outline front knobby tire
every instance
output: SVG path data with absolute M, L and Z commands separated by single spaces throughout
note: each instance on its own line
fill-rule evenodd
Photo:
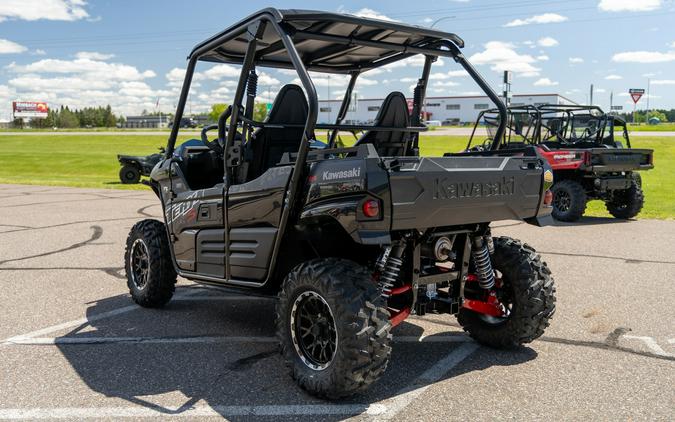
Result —
M 613 191 L 611 199 L 606 202 L 606 207 L 609 213 L 616 218 L 623 219 L 629 219 L 638 215 L 642 209 L 644 204 L 644 194 L 641 185 L 641 178 L 636 174 L 631 175 L 631 186 L 627 189 Z
M 365 389 L 379 378 L 385 371 L 391 354 L 389 313 L 375 283 L 366 268 L 351 261 L 335 258 L 311 260 L 294 268 L 285 279 L 276 308 L 276 330 L 282 353 L 292 376 L 301 387 L 315 396 L 332 399 L 348 396 Z
M 585 211 L 587 203 L 587 196 L 585 190 L 581 184 L 573 180 L 563 180 L 554 184 L 552 188 L 553 200 L 553 207 L 552 214 L 554 218 L 560 221 L 569 222 L 577 221 L 581 218 Z
M 172 262 L 168 236 L 164 223 L 156 220 L 147 219 L 134 224 L 127 238 L 125 254 L 125 267 L 128 287 L 133 300 L 138 304 L 144 307 L 154 308 L 166 305 L 172 297 L 175 290 L 177 275 Z
M 501 274 L 504 292 L 502 297 L 509 298 L 510 314 L 504 318 L 495 318 L 462 308 L 457 317 L 460 324 L 469 335 L 481 344 L 496 348 L 511 349 L 533 341 L 542 335 L 555 311 L 555 285 L 550 270 L 533 248 L 517 240 L 507 237 L 495 237 L 494 242 L 495 250 L 492 256 L 493 268 Z

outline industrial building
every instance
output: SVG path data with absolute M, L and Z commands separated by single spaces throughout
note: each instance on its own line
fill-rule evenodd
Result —
M 428 120 L 438 121 L 444 124 L 455 124 L 474 123 L 480 111 L 494 107 L 494 103 L 486 96 L 446 96 L 442 97 L 426 97 L 424 109 Z M 351 104 L 344 123 L 372 123 L 384 100 L 382 97 L 375 99 L 358 99 Z M 572 104 L 576 103 L 558 94 L 524 94 L 522 95 L 513 95 L 511 99 L 511 105 Z M 331 123 L 335 121 L 341 104 L 341 100 L 320 100 L 318 123 Z M 408 103 L 410 109 L 413 100 L 409 98 Z

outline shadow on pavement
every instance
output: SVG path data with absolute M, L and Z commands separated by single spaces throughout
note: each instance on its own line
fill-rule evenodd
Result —
M 557 227 L 584 226 L 588 226 L 610 224 L 617 224 L 628 223 L 633 220 L 620 219 L 612 217 L 595 217 L 583 216 L 579 221 L 573 222 L 565 222 L 553 219 L 553 223 L 552 226 Z
M 394 342 L 391 362 L 385 375 L 366 392 L 335 404 L 312 397 L 298 388 L 291 378 L 279 353 L 277 343 L 268 339 L 274 335 L 274 309 L 272 300 L 205 300 L 198 298 L 174 301 L 162 310 L 140 308 L 111 318 L 99 319 L 70 331 L 64 337 L 72 338 L 103 337 L 185 338 L 197 336 L 253 337 L 252 341 L 228 342 L 163 342 L 159 343 L 129 342 L 97 344 L 57 344 L 58 349 L 89 388 L 108 397 L 115 397 L 168 414 L 179 414 L 202 400 L 212 406 L 251 406 L 348 404 L 354 406 L 353 414 L 364 413 L 369 404 L 395 396 L 401 390 L 412 385 L 417 378 L 464 342 Z M 537 353 L 528 347 L 517 351 L 489 354 L 491 358 L 472 362 L 470 367 L 461 363 L 440 379 L 446 380 L 461 374 L 491 367 L 517 365 L 535 358 Z M 130 298 L 124 294 L 93 303 L 87 310 L 87 317 L 130 305 Z M 424 330 L 418 326 L 405 322 L 394 329 L 394 336 L 421 336 Z M 434 335 L 465 336 L 455 328 L 448 327 L 451 331 Z M 324 420 L 340 420 L 350 415 L 338 414 Z M 311 421 L 317 416 L 306 415 Z M 229 414 L 228 419 L 238 419 Z

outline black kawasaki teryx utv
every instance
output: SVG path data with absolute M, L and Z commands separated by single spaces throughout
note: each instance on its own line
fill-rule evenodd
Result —
M 610 214 L 617 218 L 628 219 L 636 216 L 643 207 L 644 199 L 639 171 L 653 168 L 653 149 L 632 149 L 625 121 L 616 116 L 605 114 L 598 106 L 560 105 L 541 105 L 539 106 L 514 106 L 508 108 L 507 128 L 499 143 L 495 143 L 500 150 L 514 150 L 529 145 L 535 145 L 550 164 L 554 172 L 553 199 L 553 216 L 560 221 L 577 221 L 584 213 L 588 199 L 603 199 Z M 485 111 L 480 114 L 466 150 L 483 150 L 493 145 L 494 136 L 499 124 L 499 109 Z M 476 127 L 485 124 L 488 135 L 482 144 L 477 142 Z M 618 130 L 625 144 L 614 137 Z
M 462 40 L 456 35 L 401 24 L 323 12 L 264 9 L 196 46 L 190 56 L 175 119 L 182 116 L 197 61 L 228 63 L 241 66 L 239 82 L 231 105 L 216 124 L 202 129 L 203 146 L 174 148 L 179 128 L 173 126 L 164 158 L 152 172 L 152 186 L 163 204 L 165 221 L 145 220 L 134 225 L 128 238 L 124 261 L 132 298 L 142 306 L 159 307 L 171 300 L 177 275 L 200 283 L 237 288 L 278 297 L 276 327 L 281 349 L 295 380 L 312 394 L 335 399 L 364 389 L 384 373 L 391 354 L 391 329 L 411 314 L 440 313 L 456 314 L 461 325 L 475 340 L 493 347 L 513 348 L 541 336 L 555 309 L 554 284 L 547 266 L 530 246 L 508 237 L 491 237 L 491 221 L 516 218 L 537 224 L 551 214 L 544 198 L 549 185 L 544 178 L 548 165 L 533 147 L 516 155 L 502 151 L 423 158 L 418 155 L 421 110 L 432 63 L 440 56 L 455 59 L 502 109 L 499 99 L 461 54 Z M 359 74 L 420 54 L 427 58 L 415 92 L 412 116 L 402 93 L 394 92 L 385 99 L 374 126 L 342 125 Z M 335 124 L 317 124 L 318 98 L 309 71 L 351 75 L 350 82 Z M 281 89 L 265 121 L 253 121 L 258 69 L 266 67 L 295 70 L 303 87 L 288 84 Z M 337 131 L 366 131 L 353 148 L 335 148 Z M 314 129 L 330 130 L 326 143 L 316 141 Z

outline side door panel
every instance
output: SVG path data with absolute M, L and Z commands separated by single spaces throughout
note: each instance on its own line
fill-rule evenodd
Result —
M 177 163 L 173 169 L 173 188 L 174 196 L 170 204 L 166 209 L 166 220 L 174 237 L 173 242 L 174 255 L 178 266 L 184 270 L 221 278 L 225 278 L 225 226 L 223 208 L 224 187 L 222 183 L 210 188 L 195 190 L 190 190 L 185 183 Z
M 275 241 L 278 231 L 282 208 L 284 204 L 285 196 L 293 166 L 289 166 L 275 167 L 269 169 L 259 177 L 249 182 L 229 187 L 227 202 L 227 219 L 229 231 L 229 254 L 230 278 L 240 280 L 262 280 L 266 278 Z

